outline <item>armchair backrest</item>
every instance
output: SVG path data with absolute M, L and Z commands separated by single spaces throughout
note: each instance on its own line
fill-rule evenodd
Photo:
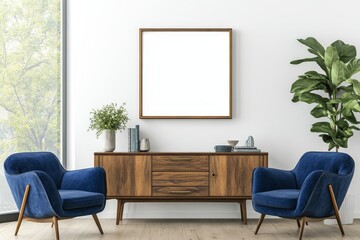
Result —
M 342 175 L 346 175 L 351 174 L 354 170 L 355 165 L 353 159 L 349 155 L 345 153 L 335 152 L 306 152 L 301 158 L 296 166 L 292 171 L 295 174 L 298 188 L 300 188 L 308 175 L 317 170 L 323 170 L 337 174 Z
M 57 187 L 59 188 L 61 184 L 62 177 L 65 171 L 61 164 L 59 160 L 53 153 L 49 152 L 25 152 L 21 153 L 16 153 L 11 155 L 5 160 L 4 165 L 5 170 L 7 174 L 20 174 L 25 172 L 37 170 L 42 171 L 48 174 L 54 181 Z

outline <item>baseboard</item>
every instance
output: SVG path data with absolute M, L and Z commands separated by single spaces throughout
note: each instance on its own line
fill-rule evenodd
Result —
M 202 205 L 195 206 L 195 207 L 191 205 L 187 207 L 183 205 L 181 206 L 168 205 L 163 207 L 155 206 L 142 206 L 139 204 L 132 204 L 127 206 L 125 205 L 123 217 L 125 219 L 240 219 L 240 211 L 237 205 L 227 206 L 206 206 L 200 208 L 198 207 Z M 115 218 L 116 214 L 116 209 L 113 207 L 99 214 L 99 218 Z M 248 205 L 247 215 L 248 219 L 259 219 L 260 214 L 256 212 L 252 209 L 251 205 Z M 354 219 L 360 219 L 360 212 L 354 212 Z M 267 216 L 267 218 L 279 218 L 274 216 Z
M 18 212 L 14 212 L 16 213 L 9 213 L 0 215 L 0 223 L 6 222 L 15 221 L 18 219 L 18 214 L 19 216 Z
M 225 212 L 209 212 L 195 213 L 197 214 L 192 213 L 176 212 L 177 211 L 169 212 L 148 211 L 138 212 L 124 212 L 123 217 L 125 219 L 240 219 L 240 214 Z M 117 212 L 113 211 L 114 212 L 104 212 L 98 215 L 101 218 L 115 218 Z M 249 219 L 253 218 L 257 219 L 260 215 L 254 212 L 252 213 L 248 212 L 248 217 Z
M 126 219 L 197 219 L 240 219 L 240 209 L 239 204 L 233 203 L 180 203 L 176 204 L 170 203 L 132 203 L 130 204 L 126 204 L 124 208 L 123 218 Z M 102 213 L 98 214 L 100 218 L 115 218 L 116 214 L 115 205 L 109 205 Z M 248 219 L 259 219 L 260 214 L 256 213 L 248 203 L 247 215 Z

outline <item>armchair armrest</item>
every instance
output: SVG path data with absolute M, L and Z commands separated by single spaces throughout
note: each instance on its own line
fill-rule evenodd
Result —
M 299 195 L 298 201 L 297 210 L 301 215 L 305 215 L 311 217 L 327 217 L 334 214 L 328 186 L 332 185 L 337 204 L 339 209 L 344 199 L 350 184 L 352 178 L 352 174 L 345 175 L 341 175 L 326 171 L 322 170 L 317 170 L 310 174 L 305 180 L 301 188 Z
M 31 171 L 20 174 L 6 174 L 7 179 L 14 198 L 18 208 L 20 209 L 26 187 L 28 185 L 30 185 L 30 189 L 25 210 L 25 215 L 29 217 L 40 218 L 49 217 L 58 215 L 61 210 L 61 200 L 58 191 L 54 182 L 49 175 L 42 171 Z
M 296 189 L 297 187 L 295 175 L 290 171 L 281 170 L 272 168 L 267 168 L 259 167 L 254 169 L 253 173 L 252 182 L 252 193 L 255 193 L 275 190 L 280 189 Z
M 104 169 L 100 167 L 93 167 L 95 168 L 90 168 L 78 170 L 70 171 L 66 171 L 63 176 L 61 185 L 60 189 L 67 190 L 79 190 L 93 192 L 101 193 L 106 195 L 106 174 Z

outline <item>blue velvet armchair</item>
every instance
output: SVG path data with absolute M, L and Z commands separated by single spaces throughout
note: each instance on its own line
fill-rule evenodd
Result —
M 261 214 L 255 233 L 256 235 L 264 219 L 265 215 L 272 215 L 297 220 L 298 227 L 300 228 L 299 239 L 302 239 L 305 224 L 312 221 L 318 221 L 335 215 L 341 232 L 344 236 L 344 232 L 338 211 L 344 199 L 352 179 L 354 172 L 355 165 L 353 159 L 348 155 L 344 153 L 330 152 L 307 152 L 302 157 L 294 169 L 289 171 L 267 168 L 256 168 L 253 173 L 252 186 L 252 203 L 255 210 Z
M 96 214 L 100 212 L 104 209 L 106 201 L 106 177 L 104 169 L 98 167 L 72 171 L 65 170 L 56 156 L 49 152 L 30 152 L 26 153 L 17 153 L 9 156 L 4 163 L 5 175 L 16 203 L 20 211 L 15 233 L 16 236 L 23 219 L 38 222 L 51 222 L 55 229 L 55 238 L 59 240 L 58 220 L 87 215 L 92 215 L 101 234 L 103 234 L 101 226 Z

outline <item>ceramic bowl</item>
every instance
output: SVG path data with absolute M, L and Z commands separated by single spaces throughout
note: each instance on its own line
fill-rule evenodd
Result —
M 240 140 L 227 140 L 227 142 L 228 142 L 230 146 L 235 147 L 239 141 Z

